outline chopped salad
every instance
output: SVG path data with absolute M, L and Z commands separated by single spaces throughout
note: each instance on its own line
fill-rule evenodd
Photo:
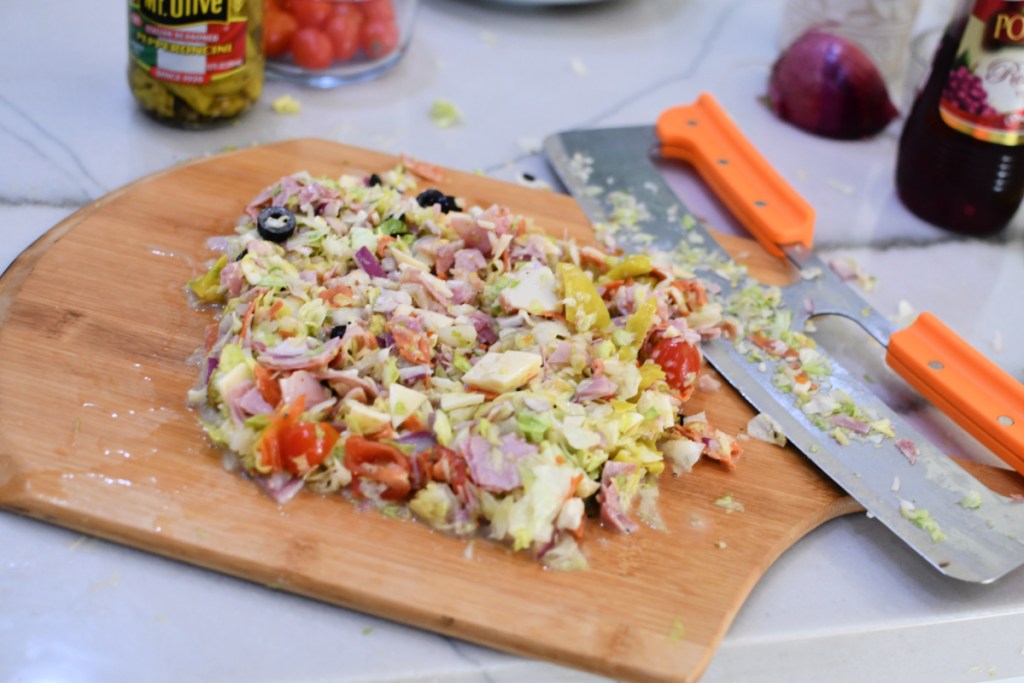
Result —
M 320 493 L 338 492 L 390 515 L 413 516 L 437 530 L 461 536 L 483 534 L 559 569 L 586 566 L 578 544 L 589 518 L 627 534 L 644 521 L 666 463 L 681 471 L 706 455 L 731 466 L 741 449 L 700 414 L 682 419 L 681 410 L 697 383 L 701 364 L 700 339 L 721 334 L 722 306 L 710 302 L 701 281 L 679 266 L 554 238 L 531 220 L 499 205 L 479 208 L 435 189 L 419 190 L 413 164 L 403 164 L 384 173 L 326 178 L 300 173 L 283 178 L 254 197 L 232 235 L 210 240 L 221 257 L 188 285 L 199 300 L 220 305 L 201 352 L 200 381 L 189 396 L 209 437 L 226 451 L 229 466 L 243 471 L 282 504 L 304 487 Z

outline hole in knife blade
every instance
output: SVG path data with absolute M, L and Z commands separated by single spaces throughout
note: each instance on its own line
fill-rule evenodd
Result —
M 1009 416 L 1004 415 L 998 417 L 997 420 L 1001 425 L 1006 426 L 1012 426 L 1016 423 L 1013 418 Z
M 928 365 L 931 369 L 936 370 L 941 370 L 945 368 L 942 362 L 937 360 L 929 361 Z

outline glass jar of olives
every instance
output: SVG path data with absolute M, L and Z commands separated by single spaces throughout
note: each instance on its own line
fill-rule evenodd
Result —
M 262 34 L 263 0 L 129 0 L 129 86 L 142 110 L 161 122 L 184 128 L 205 128 L 230 121 L 246 111 L 258 100 L 263 87 L 264 63 Z

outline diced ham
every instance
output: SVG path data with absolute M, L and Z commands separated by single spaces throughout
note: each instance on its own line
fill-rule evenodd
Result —
M 632 473 L 636 467 L 636 463 L 628 463 L 612 461 L 606 463 L 602 471 L 600 489 L 597 496 L 601 506 L 601 519 L 611 528 L 620 533 L 631 533 L 637 530 L 638 526 L 627 517 L 624 510 L 622 497 L 615 481 L 615 477 Z
M 577 401 L 591 401 L 612 396 L 618 392 L 618 386 L 606 376 L 602 374 L 597 374 L 580 382 L 577 387 L 576 398 Z
M 495 448 L 483 437 L 478 435 L 472 435 L 463 446 L 463 454 L 468 464 L 472 480 L 482 488 L 494 492 L 512 491 L 522 485 L 522 481 L 516 465 L 518 457 L 501 449 Z
M 435 265 L 435 272 L 439 275 L 444 275 L 448 274 L 454 263 L 454 257 L 457 252 L 465 248 L 465 242 L 462 239 L 446 242 L 435 248 L 433 254 Z
M 854 419 L 845 414 L 840 413 L 831 417 L 830 421 L 834 426 L 846 428 L 856 433 L 864 435 L 869 433 L 871 429 L 870 425 L 863 421 Z
M 424 271 L 414 268 L 403 269 L 399 280 L 404 283 L 412 283 L 419 284 L 434 300 L 443 305 L 446 305 L 451 300 L 453 295 L 451 290 L 444 281 Z
M 225 265 L 220 274 L 220 285 L 226 289 L 229 296 L 233 298 L 240 295 L 245 284 L 245 281 L 241 271 L 241 264 L 236 261 Z
M 478 342 L 488 345 L 492 344 L 498 340 L 498 336 L 495 327 L 495 322 L 492 317 L 480 311 L 472 311 L 467 317 L 476 330 Z
M 458 305 L 472 302 L 478 293 L 477 287 L 467 281 L 456 279 L 446 281 L 448 286 L 452 294 L 451 304 Z
M 266 350 L 258 357 L 259 362 L 268 368 L 275 370 L 299 370 L 315 368 L 326 366 L 340 351 L 342 338 L 331 338 L 317 348 L 310 348 L 301 340 L 287 339 L 276 346 Z
M 570 342 L 566 341 L 559 341 L 552 352 L 548 355 L 547 360 L 548 365 L 554 368 L 562 367 L 567 365 L 571 362 L 572 346 Z
M 454 254 L 454 264 L 451 270 L 452 274 L 461 279 L 467 279 L 470 274 L 478 274 L 478 271 L 486 268 L 486 261 L 482 253 L 476 249 L 461 249 Z
M 298 193 L 299 208 L 303 211 L 311 211 L 315 204 L 329 200 L 339 198 L 340 194 L 336 189 L 330 188 L 316 181 L 304 183 Z
M 499 236 L 509 234 L 511 230 L 512 215 L 511 211 L 507 206 L 494 204 L 487 209 L 477 217 L 478 224 L 485 226 Z
M 250 390 L 254 389 L 255 385 L 252 381 L 237 382 L 229 388 L 223 398 L 227 406 L 232 419 L 237 424 L 241 424 L 248 417 L 253 414 L 246 411 L 242 405 L 244 399 Z
M 275 409 L 264 398 L 256 387 L 252 385 L 239 399 L 236 406 L 244 413 L 250 416 L 255 415 L 272 413 Z
M 316 377 L 308 371 L 300 370 L 281 378 L 279 382 L 284 403 L 290 405 L 301 396 L 305 397 L 305 405 L 308 409 L 328 399 L 329 395 Z
M 467 247 L 478 249 L 486 257 L 491 255 L 491 244 L 486 229 L 479 224 L 477 219 L 466 213 L 457 212 L 449 214 L 450 225 L 465 243 Z
M 912 465 L 915 464 L 918 456 L 918 449 L 916 444 L 914 441 L 907 439 L 901 439 L 895 442 L 896 447 L 908 460 Z
M 324 368 L 312 372 L 315 379 L 326 381 L 341 396 L 345 396 L 356 389 L 364 392 L 365 396 L 371 400 L 375 399 L 379 393 L 378 387 L 372 379 L 360 376 L 356 369 L 338 370 Z

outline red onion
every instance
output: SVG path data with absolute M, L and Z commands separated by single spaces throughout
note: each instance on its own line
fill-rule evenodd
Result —
M 836 35 L 817 29 L 812 29 L 795 40 L 780 56 L 773 66 L 769 86 L 768 99 L 770 107 L 781 118 L 804 130 L 820 136 L 839 139 L 858 139 L 872 136 L 882 130 L 899 114 L 890 98 L 884 81 L 877 67 L 867 55 L 855 44 Z
M 373 277 L 387 278 L 387 274 L 374 254 L 370 251 L 368 247 L 364 246 L 355 252 L 354 259 L 359 266 L 369 275 Z
M 256 477 L 255 480 L 265 493 L 277 503 L 282 505 L 290 501 L 304 486 L 304 479 L 284 472 L 275 472 L 267 476 Z

